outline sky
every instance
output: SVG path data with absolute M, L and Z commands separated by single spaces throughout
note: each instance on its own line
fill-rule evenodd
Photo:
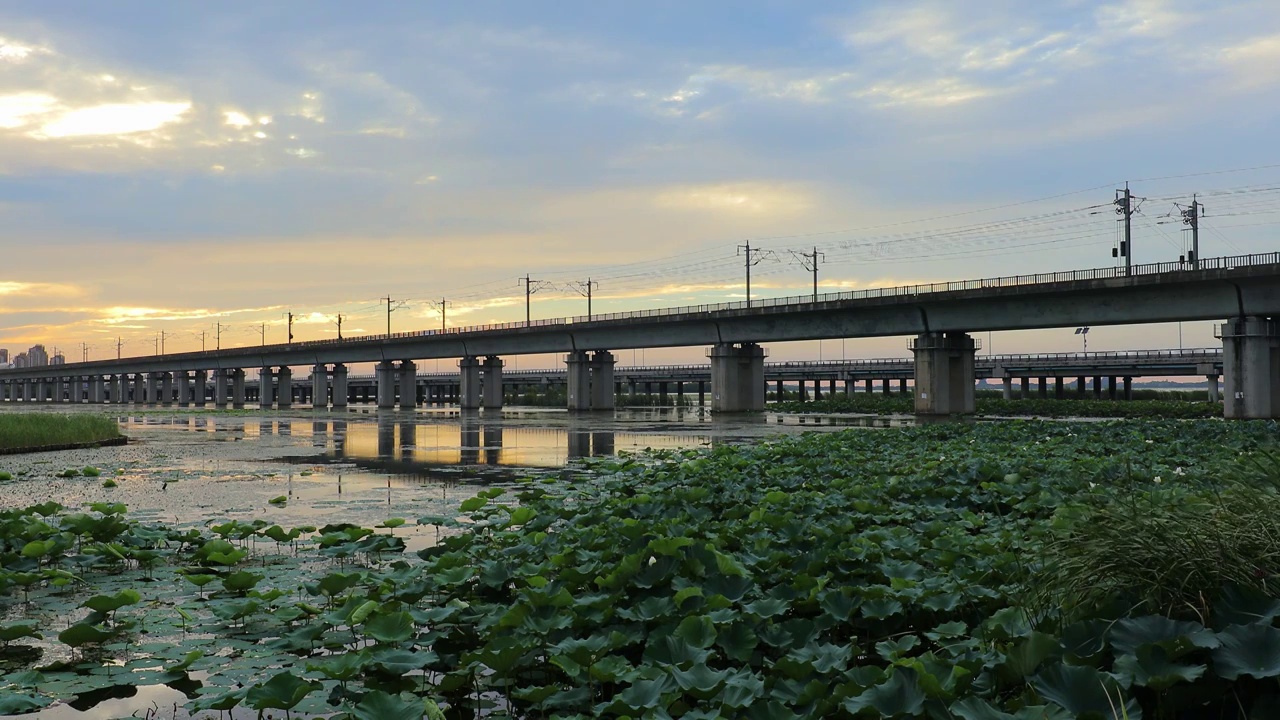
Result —
M 73 360 L 149 354 L 184 351 L 285 341 L 289 312 L 297 341 L 336 337 L 339 313 L 344 337 L 385 332 L 389 297 L 393 332 L 440 327 L 463 326 L 524 319 L 526 275 L 534 282 L 528 311 L 535 319 L 584 315 L 589 279 L 594 313 L 743 300 L 745 244 L 756 249 L 752 298 L 808 294 L 814 281 L 802 253 L 818 251 L 820 292 L 1110 266 L 1118 230 L 1112 200 L 1126 180 L 1140 201 L 1133 244 L 1135 263 L 1177 260 L 1190 242 L 1176 212 L 1197 193 L 1205 205 L 1201 257 L 1274 251 L 1280 211 L 1280 14 L 1273 0 L 1169 0 L 922 2 L 729 1 L 400 3 L 327 0 L 203 3 L 44 0 L 0 6 L 0 346 L 15 352 L 40 342 Z M 1213 346 L 1211 323 L 1092 330 L 1089 350 Z M 904 356 L 902 337 L 786 344 L 770 348 L 774 360 Z M 994 334 L 986 352 L 1048 352 L 1080 349 L 1067 329 Z M 644 362 L 703 361 L 701 349 L 649 350 Z

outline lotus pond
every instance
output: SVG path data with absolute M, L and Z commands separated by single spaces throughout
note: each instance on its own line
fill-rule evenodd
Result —
M 210 522 L 167 520 L 162 512 L 128 509 L 92 476 L 57 480 L 84 484 L 82 502 L 64 485 L 61 503 L 32 503 L 0 512 L 0 712 L 52 717 L 73 697 L 84 706 L 137 693 L 112 711 L 124 716 L 421 718 L 666 717 L 703 718 L 916 717 L 951 718 L 1271 717 L 1280 704 L 1280 594 L 1274 585 L 1280 562 L 1275 423 L 1208 421 L 1045 422 L 1019 421 L 804 434 L 761 442 L 578 460 L 571 471 L 523 472 L 485 484 L 459 486 L 451 503 L 411 494 L 366 512 L 377 521 L 355 522 L 326 517 L 289 524 L 267 494 L 285 478 L 247 479 L 234 501 L 247 509 Z M 50 480 L 22 475 L 1 489 Z

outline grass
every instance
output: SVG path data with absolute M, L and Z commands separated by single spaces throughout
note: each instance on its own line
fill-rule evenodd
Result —
M 17 413 L 13 414 L 0 414 L 0 448 L 5 450 L 56 446 L 98 442 L 115 439 L 121 436 L 117 422 L 105 416 L 85 415 L 60 415 L 44 413 Z

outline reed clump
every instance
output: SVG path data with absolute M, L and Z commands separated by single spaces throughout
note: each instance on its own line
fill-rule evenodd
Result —
M 118 439 L 121 435 L 117 421 L 104 416 L 83 414 L 65 415 L 45 413 L 0 414 L 0 450 L 50 447 L 101 442 Z

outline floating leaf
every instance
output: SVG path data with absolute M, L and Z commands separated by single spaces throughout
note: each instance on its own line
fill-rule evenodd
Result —
M 1215 669 L 1219 675 L 1228 680 L 1235 680 L 1243 675 L 1259 678 L 1264 678 L 1280 676 L 1280 630 L 1269 623 L 1248 625 L 1233 625 L 1216 635 L 1221 644 L 1212 653 Z
M 320 682 L 304 680 L 287 671 L 283 671 L 273 676 L 265 683 L 251 687 L 245 697 L 246 704 L 255 710 L 274 709 L 292 710 L 308 693 L 321 688 Z

